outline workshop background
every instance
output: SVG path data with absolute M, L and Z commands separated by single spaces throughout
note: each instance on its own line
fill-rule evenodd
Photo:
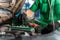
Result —
M 36 12 L 33 12 L 33 16 L 30 18 L 29 19 L 26 18 L 27 19 L 27 21 L 25 20 L 25 18 L 26 17 L 24 13 L 24 11 L 30 10 L 29 9 L 33 4 L 35 2 L 35 0 L 14 0 L 12 1 L 12 0 L 0 0 L 0 40 L 60 40 L 60 28 L 57 28 L 57 30 L 54 30 L 54 31 L 48 34 L 45 34 L 45 35 L 41 35 L 40 30 L 39 31 L 38 35 L 32 36 L 29 35 L 29 33 L 31 33 L 30 31 L 33 31 L 34 32 L 35 29 L 32 27 L 31 28 L 29 26 L 25 27 L 27 25 L 27 23 L 29 23 L 28 21 L 32 21 L 34 23 L 34 19 L 33 18 L 35 18 L 37 21 L 40 22 L 38 21 L 40 19 L 40 9 L 37 10 Z M 22 34 L 19 34 L 19 32 L 22 32 Z M 18 32 L 17 34 L 16 32 Z M 20 25 L 22 25 L 20 26 Z M 16 28 L 18 28 L 16 29 Z M 29 31 L 27 32 L 27 31 Z M 28 32 L 30 32 L 28 33 Z M 22 34 L 24 34 L 22 35 Z M 23 16 L 23 17 L 22 17 Z M 23 21 L 22 20 L 23 20 Z M 19 31 L 20 30 L 20 31 Z M 16 34 L 15 33 L 16 33 Z M 17 37 L 18 36 L 18 37 Z

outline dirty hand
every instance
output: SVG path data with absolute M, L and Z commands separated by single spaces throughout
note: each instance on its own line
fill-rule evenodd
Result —
M 30 10 L 26 10 L 28 11 L 23 11 L 27 16 L 28 19 L 33 19 L 34 17 L 34 13 Z

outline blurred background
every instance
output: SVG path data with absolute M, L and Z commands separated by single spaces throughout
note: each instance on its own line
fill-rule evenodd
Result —
M 25 20 L 25 18 L 26 17 L 25 14 L 23 14 L 24 13 L 24 11 L 26 11 L 29 10 L 29 8 L 34 4 L 35 0 L 0 0 L 0 40 L 60 40 L 60 28 L 58 28 L 58 31 L 56 30 L 48 34 L 45 34 L 45 35 L 41 35 L 41 33 L 38 33 L 38 35 L 35 36 L 31 36 L 29 35 L 30 31 L 33 31 L 34 32 L 35 30 L 34 30 L 35 28 L 32 27 L 31 29 L 29 26 L 25 27 L 26 26 L 26 24 L 29 25 L 27 23 L 30 23 L 28 21 Z M 31 18 L 29 18 L 29 21 L 35 22 L 33 20 L 34 17 L 36 20 L 39 20 L 40 19 L 40 9 L 37 10 L 36 12 L 33 12 L 33 16 Z M 25 35 L 21 35 L 21 34 L 19 34 L 19 32 Z M 18 30 L 24 30 L 23 32 Z M 29 33 L 25 31 L 29 31 Z M 32 20 L 30 20 L 30 19 L 32 19 Z M 17 31 L 18 33 L 16 33 Z M 7 35 L 9 35 L 8 37 Z M 22 28 L 22 27 L 24 27 Z M 18 28 L 16 29 L 16 28 Z M 12 33 L 10 34 L 10 33 Z M 28 19 L 27 20 L 28 20 Z M 38 21 L 39 22 L 39 21 Z M 40 30 L 39 30 L 40 31 Z M 32 33 L 32 32 L 31 32 Z M 15 33 L 16 33 L 16 34 Z M 17 34 L 17 35 L 16 35 Z M 18 36 L 18 37 L 17 37 Z

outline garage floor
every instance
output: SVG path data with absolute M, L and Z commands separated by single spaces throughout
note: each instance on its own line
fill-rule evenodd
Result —
M 28 37 L 22 36 L 22 38 L 18 38 L 16 39 L 13 37 L 2 37 L 4 36 L 0 37 L 0 40 L 60 40 L 60 32 L 56 30 L 57 31 L 55 31 L 52 33 L 44 35 L 36 36 L 32 37 Z

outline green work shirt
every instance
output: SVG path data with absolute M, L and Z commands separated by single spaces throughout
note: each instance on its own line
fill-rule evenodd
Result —
M 49 14 L 50 10 L 48 2 L 48 0 L 36 0 L 35 2 L 30 9 L 31 10 L 34 12 L 36 12 L 39 8 L 41 12 L 41 16 L 40 17 L 42 18 L 39 19 L 41 27 L 45 27 L 52 21 L 50 20 L 49 19 Z M 53 10 L 55 12 L 53 13 L 54 21 L 57 22 L 55 21 L 60 20 L 60 0 L 55 0 L 54 5 L 53 9 L 54 8 Z M 51 1 L 50 0 L 50 2 L 51 2 Z M 50 16 L 50 18 L 51 18 L 51 17 Z

